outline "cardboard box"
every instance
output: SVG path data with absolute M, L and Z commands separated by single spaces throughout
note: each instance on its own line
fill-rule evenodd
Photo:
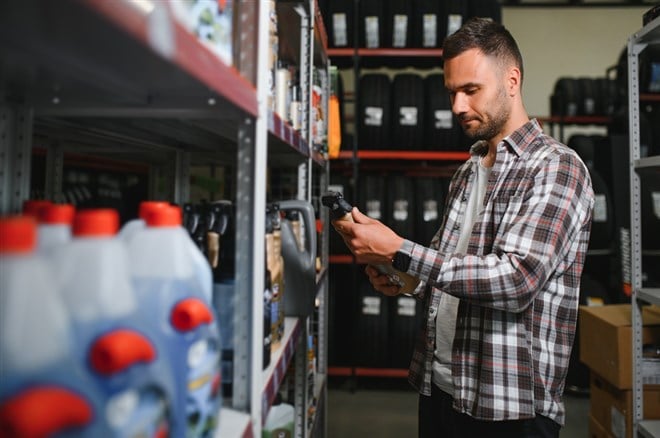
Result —
M 580 306 L 579 323 L 580 360 L 592 370 L 619 389 L 632 389 L 632 310 L 630 304 L 622 304 L 593 307 Z M 644 311 L 643 316 L 644 325 L 642 329 L 643 344 L 660 345 L 660 316 L 652 312 Z
M 660 305 L 650 305 L 644 308 L 645 311 L 657 316 L 660 317 Z
M 616 438 L 607 432 L 604 426 L 603 426 L 591 415 L 589 415 L 589 421 L 588 438 Z
M 603 428 L 607 435 L 594 435 L 590 422 L 590 437 L 611 436 L 619 438 L 632 438 L 632 402 L 633 398 L 632 391 L 619 389 L 592 371 L 590 385 L 590 420 L 593 418 L 598 425 Z M 660 419 L 660 385 L 645 385 L 643 402 L 645 419 Z

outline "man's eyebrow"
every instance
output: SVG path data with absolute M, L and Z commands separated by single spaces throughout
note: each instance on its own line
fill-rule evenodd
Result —
M 456 86 L 451 88 L 446 85 L 445 86 L 446 89 L 450 91 L 454 90 L 458 90 L 472 88 L 478 87 L 482 86 L 478 83 L 474 82 L 468 82 L 466 83 L 460 84 Z

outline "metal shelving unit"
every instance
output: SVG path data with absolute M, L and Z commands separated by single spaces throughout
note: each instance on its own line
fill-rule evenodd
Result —
M 236 168 L 236 291 L 243 299 L 236 302 L 233 396 L 223 407 L 216 436 L 224 438 L 258 436 L 286 369 L 293 362 L 306 365 L 308 324 L 305 318 L 286 318 L 286 335 L 267 370 L 262 370 L 264 240 L 267 167 L 283 165 L 297 170 L 297 178 L 303 181 L 298 198 L 312 201 L 327 185 L 328 162 L 311 142 L 308 128 L 297 132 L 267 109 L 268 2 L 234 2 L 239 23 L 234 28 L 240 59 L 235 67 L 224 62 L 178 20 L 169 1 L 99 0 L 11 0 L 0 3 L 0 210 L 3 214 L 20 212 L 22 201 L 30 197 L 31 155 L 35 136 L 48 141 L 46 192 L 55 196 L 62 187 L 63 150 L 142 164 L 168 177 L 167 199 L 180 203 L 188 200 L 191 164 L 222 164 Z M 278 2 L 278 8 L 300 21 L 290 23 L 301 73 L 301 84 L 311 88 L 312 65 L 323 69 L 327 64 L 325 32 L 314 0 Z M 297 409 L 296 437 L 308 437 L 313 430 L 323 436 L 325 415 L 308 416 L 308 400 L 303 398 Z M 317 278 L 319 343 L 326 343 L 327 272 Z M 324 345 L 320 344 L 317 398 L 324 398 L 326 369 Z M 310 122 L 311 93 L 306 89 L 303 115 Z M 297 392 L 307 393 L 306 378 L 296 379 Z M 321 242 L 326 267 L 328 244 Z
M 642 249 L 641 178 L 640 173 L 650 173 L 652 178 L 660 178 L 660 156 L 640 157 L 640 123 L 639 58 L 641 52 L 649 45 L 660 44 L 660 17 L 657 17 L 628 39 L 628 73 L 630 144 L 630 176 L 631 198 L 630 212 L 631 224 L 631 259 L 632 311 L 633 337 L 632 341 L 633 355 L 633 436 L 642 436 L 652 438 L 660 438 L 660 420 L 644 420 L 643 400 L 644 384 L 660 383 L 660 376 L 647 370 L 654 368 L 644 366 L 650 361 L 643 356 L 642 333 L 642 305 L 647 303 L 660 304 L 660 289 L 644 288 L 642 281 Z

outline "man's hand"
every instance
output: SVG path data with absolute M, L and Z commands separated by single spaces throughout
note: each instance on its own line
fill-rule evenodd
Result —
M 366 265 L 365 272 L 369 279 L 374 289 L 380 292 L 385 295 L 390 296 L 395 296 L 400 294 L 400 287 L 396 285 L 392 285 L 389 281 L 388 276 L 379 272 L 377 269 L 370 265 Z
M 353 222 L 342 220 L 333 221 L 333 226 L 341 235 L 344 241 L 347 246 L 355 256 L 358 263 L 373 264 L 390 264 L 393 257 L 396 252 L 401 246 L 404 239 L 382 223 L 363 214 L 354 206 L 352 212 Z

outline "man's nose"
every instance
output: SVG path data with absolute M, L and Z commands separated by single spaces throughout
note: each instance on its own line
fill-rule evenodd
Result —
M 464 93 L 457 93 L 453 96 L 452 103 L 452 111 L 455 115 L 459 115 L 467 112 L 468 108 L 467 99 Z

